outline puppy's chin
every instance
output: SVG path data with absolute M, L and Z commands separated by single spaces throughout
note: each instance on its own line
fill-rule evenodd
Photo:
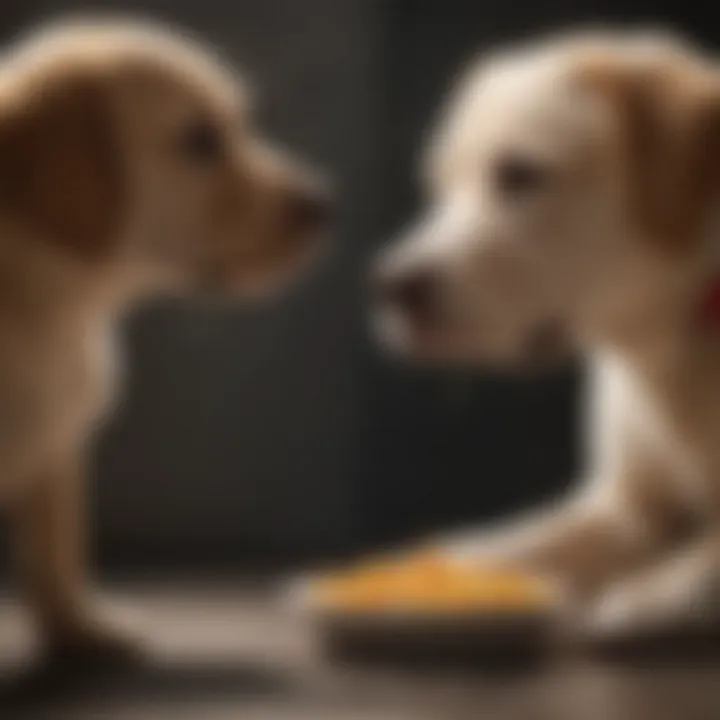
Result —
M 440 324 L 426 324 L 414 322 L 397 308 L 380 306 L 374 309 L 371 315 L 371 330 L 378 343 L 390 356 L 412 365 L 443 367 L 449 368 L 475 366 L 479 364 L 479 359 L 471 348 L 464 346 L 460 337 Z
M 562 323 L 555 321 L 538 323 L 519 335 L 501 351 L 493 353 L 485 353 L 480 362 L 486 367 L 497 372 L 526 376 L 543 375 L 561 370 L 570 364 L 574 357 L 574 344 L 567 329 Z
M 458 328 L 423 326 L 413 322 L 401 312 L 394 308 L 381 308 L 372 313 L 372 329 L 381 346 L 393 356 L 413 365 L 438 367 L 447 369 L 478 370 L 525 375 L 533 375 L 559 370 L 573 358 L 572 345 L 562 326 L 540 325 L 511 343 L 492 345 L 483 343 L 469 328 L 461 332 Z
M 317 235 L 312 237 L 298 245 L 296 249 L 286 255 L 282 260 L 269 263 L 265 269 L 260 269 L 256 272 L 246 274 L 235 283 L 230 293 L 242 299 L 253 302 L 265 302 L 290 291 L 321 263 L 328 250 L 328 244 L 325 237 Z
M 287 292 L 304 277 L 307 272 L 317 264 L 326 247 L 325 238 L 312 238 L 296 245 L 281 257 L 274 257 L 262 262 L 256 262 L 251 265 L 241 264 L 234 266 L 230 263 L 224 267 L 219 267 L 214 273 L 202 274 L 194 278 L 193 289 L 196 293 L 220 299 L 235 300 L 255 303 L 268 301 Z

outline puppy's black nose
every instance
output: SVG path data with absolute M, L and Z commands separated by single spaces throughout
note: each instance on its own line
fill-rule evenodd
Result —
M 375 286 L 377 299 L 396 306 L 420 320 L 429 320 L 437 311 L 439 296 L 439 282 L 437 274 L 431 269 L 426 267 L 389 275 L 380 274 L 376 277 Z
M 287 200 L 287 216 L 292 226 L 302 231 L 311 231 L 320 229 L 330 221 L 333 203 L 329 193 L 316 189 L 303 188 L 292 192 Z

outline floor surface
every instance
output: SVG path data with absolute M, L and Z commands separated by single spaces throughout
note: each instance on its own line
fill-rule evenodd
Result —
M 269 603 L 267 593 L 219 584 L 206 587 L 135 586 L 112 594 L 119 604 L 137 609 L 137 623 L 148 637 L 148 660 L 141 668 L 101 672 L 41 672 L 28 665 L 30 641 L 21 611 L 9 601 L 0 605 L 0 719 L 7 720 L 323 720 L 638 720 L 720 720 L 720 659 L 687 657 L 673 661 L 616 664 L 557 660 L 536 668 L 499 673 L 477 668 L 458 671 L 425 668 L 403 669 L 341 667 L 321 658 L 312 630 L 293 613 Z

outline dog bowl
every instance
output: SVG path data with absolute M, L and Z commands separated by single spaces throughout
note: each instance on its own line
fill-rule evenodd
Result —
M 432 664 L 450 664 L 480 661 L 503 665 L 539 659 L 552 644 L 560 607 L 559 596 L 550 581 L 518 572 L 478 567 L 436 552 L 421 552 L 371 559 L 341 570 L 308 578 L 295 588 L 294 601 L 307 615 L 313 624 L 320 645 L 325 654 L 333 659 Z

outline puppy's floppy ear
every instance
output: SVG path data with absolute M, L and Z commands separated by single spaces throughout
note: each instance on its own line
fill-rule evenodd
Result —
M 97 78 L 77 73 L 26 84 L 0 108 L 0 204 L 11 217 L 37 233 L 47 242 L 54 243 L 84 259 L 99 258 L 110 252 L 119 235 L 123 200 L 123 172 L 120 149 L 106 90 Z
M 620 180 L 624 185 L 632 219 L 644 236 L 672 251 L 683 251 L 699 240 L 720 194 L 720 72 L 678 50 L 662 52 L 630 58 L 596 59 L 586 68 L 595 85 L 608 97 L 617 113 L 618 125 Z

